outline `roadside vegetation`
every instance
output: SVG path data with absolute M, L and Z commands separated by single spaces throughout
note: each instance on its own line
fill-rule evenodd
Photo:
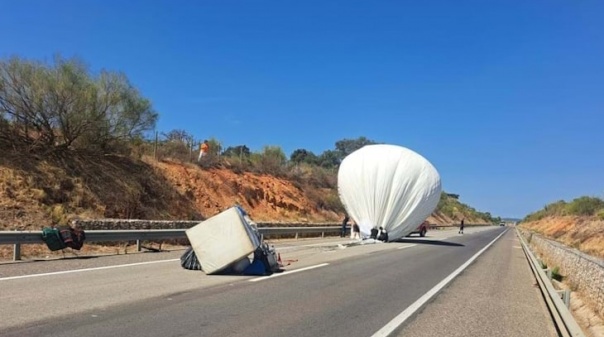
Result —
M 527 215 L 520 224 L 521 227 L 530 231 L 541 234 L 547 238 L 555 240 L 565 245 L 579 250 L 583 252 L 600 258 L 604 258 L 604 224 L 604 200 L 597 197 L 583 196 L 574 199 L 568 202 L 561 200 L 547 205 L 542 209 Z
M 501 217 L 495 217 L 488 212 L 481 212 L 470 206 L 459 201 L 459 195 L 442 192 L 440 200 L 437 207 L 436 212 L 439 212 L 453 219 L 460 220 L 464 218 L 478 218 L 494 224 L 501 221 Z
M 199 213 L 189 209 L 193 207 L 191 197 L 169 186 L 170 182 L 156 174 L 156 170 L 149 162 L 168 162 L 200 167 L 204 169 L 227 169 L 238 174 L 249 173 L 271 176 L 286 180 L 295 185 L 316 208 L 342 214 L 344 210 L 337 193 L 337 172 L 340 162 L 349 154 L 366 145 L 379 143 L 365 137 L 337 140 L 334 148 L 318 153 L 302 148 L 294 150 L 289 156 L 278 146 L 266 146 L 254 152 L 245 144 L 223 144 L 219 139 L 209 138 L 209 152 L 199 162 L 197 156 L 202 139 L 197 139 L 188 131 L 179 129 L 163 132 L 155 131 L 159 114 L 123 73 L 106 70 L 94 72 L 80 59 L 56 56 L 50 63 L 14 57 L 0 61 L 0 151 L 4 154 L 0 160 L 0 165 L 14 170 L 3 173 L 0 169 L 0 197 L 5 193 L 6 204 L 0 203 L 0 211 L 11 212 L 13 218 L 19 218 L 23 212 L 17 202 L 28 198 L 40 204 L 53 222 L 66 222 L 73 212 L 83 216 L 101 214 L 106 217 L 145 218 L 200 218 Z M 489 222 L 499 221 L 488 213 L 482 213 L 460 202 L 458 195 L 443 193 L 437 211 L 451 218 L 479 218 Z M 28 186 L 26 195 L 20 195 L 19 186 Z M 16 177 L 14 172 L 24 173 Z
M 597 197 L 583 196 L 568 202 L 561 200 L 547 205 L 541 210 L 531 213 L 524 218 L 522 222 L 528 222 L 537 221 L 548 217 L 571 216 L 594 216 L 601 220 L 604 220 L 604 200 Z

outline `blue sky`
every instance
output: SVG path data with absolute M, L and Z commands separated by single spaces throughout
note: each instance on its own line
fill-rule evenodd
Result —
M 0 57 L 18 56 L 49 61 L 55 53 L 83 58 L 93 70 L 106 69 L 123 71 L 161 115 L 157 130 L 185 129 L 200 139 L 214 137 L 227 146 L 246 145 L 256 152 L 266 145 L 280 145 L 287 155 L 299 147 L 318 153 L 334 148 L 335 141 L 363 136 L 376 141 L 406 146 L 425 156 L 440 171 L 445 191 L 461 194 L 461 199 L 477 209 L 508 217 L 521 217 L 559 199 L 569 200 L 583 195 L 604 196 L 604 1 L 570 1 L 349 1 L 18 1 L 0 0 Z

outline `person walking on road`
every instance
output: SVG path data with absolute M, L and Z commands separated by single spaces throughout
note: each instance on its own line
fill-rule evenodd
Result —
M 463 234 L 464 226 L 464 219 L 462 218 L 460 222 L 459 232 L 457 233 L 462 234 Z
M 342 223 L 341 232 L 341 237 L 346 237 L 347 224 L 349 220 L 349 216 L 347 215 L 345 215 L 345 216 Z

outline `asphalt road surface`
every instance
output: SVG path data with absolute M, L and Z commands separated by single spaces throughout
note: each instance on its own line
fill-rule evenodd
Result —
M 287 265 L 284 272 L 271 277 L 207 276 L 202 273 L 182 269 L 175 257 L 181 254 L 130 257 L 144 261 L 97 266 L 103 258 L 77 261 L 79 271 L 61 265 L 72 261 L 62 261 L 34 276 L 25 271 L 33 265 L 0 266 L 0 336 L 300 336 L 373 336 L 398 315 L 421 298 L 503 233 L 507 228 L 497 228 L 467 229 L 463 236 L 453 231 L 434 231 L 426 238 L 407 238 L 395 243 L 346 246 L 336 245 L 350 240 L 334 240 L 330 243 L 282 243 L 278 246 Z M 471 286 L 478 289 L 484 285 L 478 283 Z

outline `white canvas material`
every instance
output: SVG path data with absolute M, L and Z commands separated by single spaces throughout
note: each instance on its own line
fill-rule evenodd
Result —
M 406 236 L 419 226 L 435 209 L 440 199 L 441 191 L 441 182 L 439 174 L 432 164 L 422 156 L 409 149 L 395 145 L 381 144 L 377 145 L 368 145 L 350 154 L 342 161 L 338 173 L 338 190 L 340 198 L 350 217 L 359 225 L 362 236 L 367 237 L 373 227 L 382 227 L 387 230 L 390 241 Z
M 242 211 L 237 207 L 233 207 L 210 218 L 187 230 L 186 234 L 197 257 L 201 265 L 203 271 L 207 274 L 211 274 L 219 272 L 235 262 L 253 253 L 260 244 L 260 240 L 244 217 Z

